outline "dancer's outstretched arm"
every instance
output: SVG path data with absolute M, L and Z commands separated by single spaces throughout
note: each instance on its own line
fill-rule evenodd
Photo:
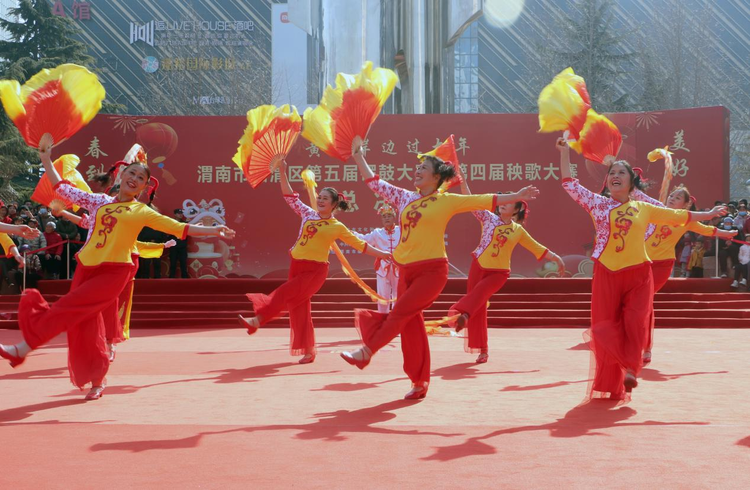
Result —
M 290 184 L 288 179 L 287 168 L 287 162 L 284 160 L 282 160 L 279 165 L 280 179 L 280 185 L 281 191 L 283 195 L 289 196 L 295 194 Z
M 365 180 L 373 178 L 375 175 L 374 173 L 367 163 L 364 156 L 362 152 L 362 141 L 359 137 L 355 137 L 352 147 L 352 156 L 354 160 L 357 164 L 359 168 L 361 174 Z
M 567 142 L 564 138 L 561 137 L 556 140 L 556 148 L 560 151 L 561 157 L 560 163 L 561 173 L 561 180 L 569 179 L 572 178 L 570 167 L 570 148 Z

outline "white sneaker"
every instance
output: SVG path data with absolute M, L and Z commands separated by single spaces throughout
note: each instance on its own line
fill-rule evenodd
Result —
M 740 282 L 741 287 L 742 286 L 746 286 L 747 285 L 747 281 L 744 277 Z
M 735 280 L 731 283 L 730 287 L 735 288 L 736 288 L 740 285 L 739 284 L 737 280 Z
M 721 274 L 721 276 L 719 277 L 723 278 L 727 278 L 727 274 Z

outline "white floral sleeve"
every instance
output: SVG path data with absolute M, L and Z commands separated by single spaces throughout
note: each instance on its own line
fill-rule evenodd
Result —
M 95 215 L 100 207 L 115 201 L 115 198 L 102 193 L 89 193 L 81 190 L 71 185 L 65 181 L 60 181 L 54 189 L 59 195 L 77 205 L 87 210 L 91 215 Z
M 78 225 L 80 228 L 87 229 L 91 229 L 94 222 L 91 218 L 89 214 L 83 214 L 81 218 L 81 220 Z
M 597 194 L 582 186 L 578 179 L 567 179 L 563 181 L 562 186 L 571 197 L 590 214 L 607 203 L 608 199 L 604 196 Z
M 368 187 L 390 204 L 400 210 L 410 202 L 413 200 L 413 196 L 415 193 L 393 185 L 380 179 L 379 175 L 367 180 L 366 183 Z
M 299 198 L 299 194 L 296 193 L 292 195 L 284 195 L 285 200 L 295 213 L 302 217 L 303 221 L 309 219 L 318 219 L 318 213 L 310 207 L 304 204 Z
M 665 205 L 660 201 L 649 196 L 639 189 L 635 189 L 631 194 L 632 198 L 638 201 L 646 202 L 659 207 L 665 207 Z M 647 240 L 652 236 L 656 229 L 656 225 L 653 223 L 649 223 L 645 235 L 645 240 Z

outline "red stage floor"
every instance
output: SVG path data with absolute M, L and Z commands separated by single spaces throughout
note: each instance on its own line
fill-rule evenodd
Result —
M 299 366 L 287 355 L 288 330 L 270 329 L 248 338 L 241 330 L 138 330 L 136 338 L 122 345 L 109 377 L 109 387 L 103 400 L 83 404 L 81 394 L 68 383 L 64 342 L 59 341 L 33 355 L 18 371 L 0 365 L 0 488 L 326 488 L 582 488 L 747 488 L 750 480 L 750 375 L 747 367 L 750 354 L 745 330 L 697 329 L 657 330 L 653 367 L 646 369 L 630 404 L 615 408 L 602 401 L 577 408 L 586 390 L 589 354 L 581 343 L 581 332 L 573 329 L 490 330 L 492 354 L 488 364 L 476 366 L 458 338 L 431 338 L 434 376 L 428 399 L 414 403 L 400 400 L 409 387 L 402 372 L 398 344 L 388 347 L 362 372 L 342 362 L 337 353 L 357 343 L 354 329 L 319 329 L 320 356 L 314 365 Z M 18 339 L 19 331 L 0 331 L 0 343 Z

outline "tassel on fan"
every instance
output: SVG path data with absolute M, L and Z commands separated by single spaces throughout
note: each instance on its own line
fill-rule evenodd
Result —
M 618 127 L 606 117 L 597 113 L 593 109 L 589 109 L 584 127 L 581 131 L 579 140 L 570 143 L 570 147 L 579 153 L 589 160 L 602 164 L 609 165 L 614 161 L 620 149 L 622 142 L 622 137 Z
M 419 153 L 417 156 L 421 162 L 425 157 L 432 156 L 439 158 L 456 169 L 457 173 L 456 177 L 447 181 L 442 184 L 441 189 L 444 192 L 452 187 L 462 184 L 462 179 L 459 170 L 459 163 L 455 146 L 454 136 L 452 133 L 441 145 L 431 151 L 423 154 Z
M 335 242 L 331 247 L 341 264 L 344 272 L 354 283 L 358 285 L 367 296 L 374 302 L 382 304 L 388 304 L 395 301 L 383 297 L 379 295 L 361 279 L 345 257 Z M 300 174 L 308 193 L 311 204 L 314 206 L 318 196 L 316 190 L 317 185 L 314 174 L 310 169 L 306 169 Z
M 664 157 L 665 168 L 664 175 L 659 194 L 659 201 L 666 204 L 669 193 L 669 188 L 673 175 L 673 169 L 672 152 L 669 151 L 669 146 L 665 146 L 664 148 L 658 148 L 648 153 L 647 159 L 651 162 L 655 162 Z
M 32 200 L 49 207 L 56 212 L 72 207 L 76 212 L 79 207 L 74 205 L 69 201 L 63 198 L 55 191 L 48 177 L 45 172 L 40 179 L 31 197 Z M 62 179 L 67 181 L 75 187 L 88 193 L 92 192 L 83 176 L 77 171 L 77 167 L 80 162 L 80 158 L 72 154 L 66 154 L 58 158 L 53 165 Z
M 564 131 L 568 133 L 567 139 L 571 141 L 579 139 L 580 132 L 586 122 L 587 112 L 591 106 L 589 96 L 583 78 L 575 74 L 571 68 L 567 68 L 555 77 L 541 92 L 538 99 L 540 132 L 545 133 Z
M 15 80 L 0 80 L 0 98 L 7 114 L 16 126 L 27 144 L 36 149 L 43 134 L 50 133 L 56 146 L 73 135 L 92 120 L 101 108 L 101 103 L 105 96 L 105 92 L 96 75 L 85 68 L 74 64 L 64 64 L 52 69 L 44 69 L 32 77 L 22 86 Z
M 354 75 L 339 73 L 336 78 L 336 89 L 328 85 L 319 104 L 315 109 L 309 108 L 305 110 L 302 136 L 314 144 L 331 157 L 344 161 L 351 157 L 351 147 L 355 137 L 359 136 L 362 140 L 366 139 L 368 131 L 380 113 L 382 107 L 392 92 L 398 80 L 397 75 L 391 70 L 381 68 L 373 69 L 372 62 L 368 61 L 359 74 Z
M 290 151 L 300 133 L 302 121 L 295 107 L 287 105 L 278 107 L 271 105 L 263 105 L 251 110 L 247 114 L 248 124 L 242 137 L 239 142 L 239 147 L 233 160 L 242 170 L 249 183 L 254 189 L 269 176 Z

